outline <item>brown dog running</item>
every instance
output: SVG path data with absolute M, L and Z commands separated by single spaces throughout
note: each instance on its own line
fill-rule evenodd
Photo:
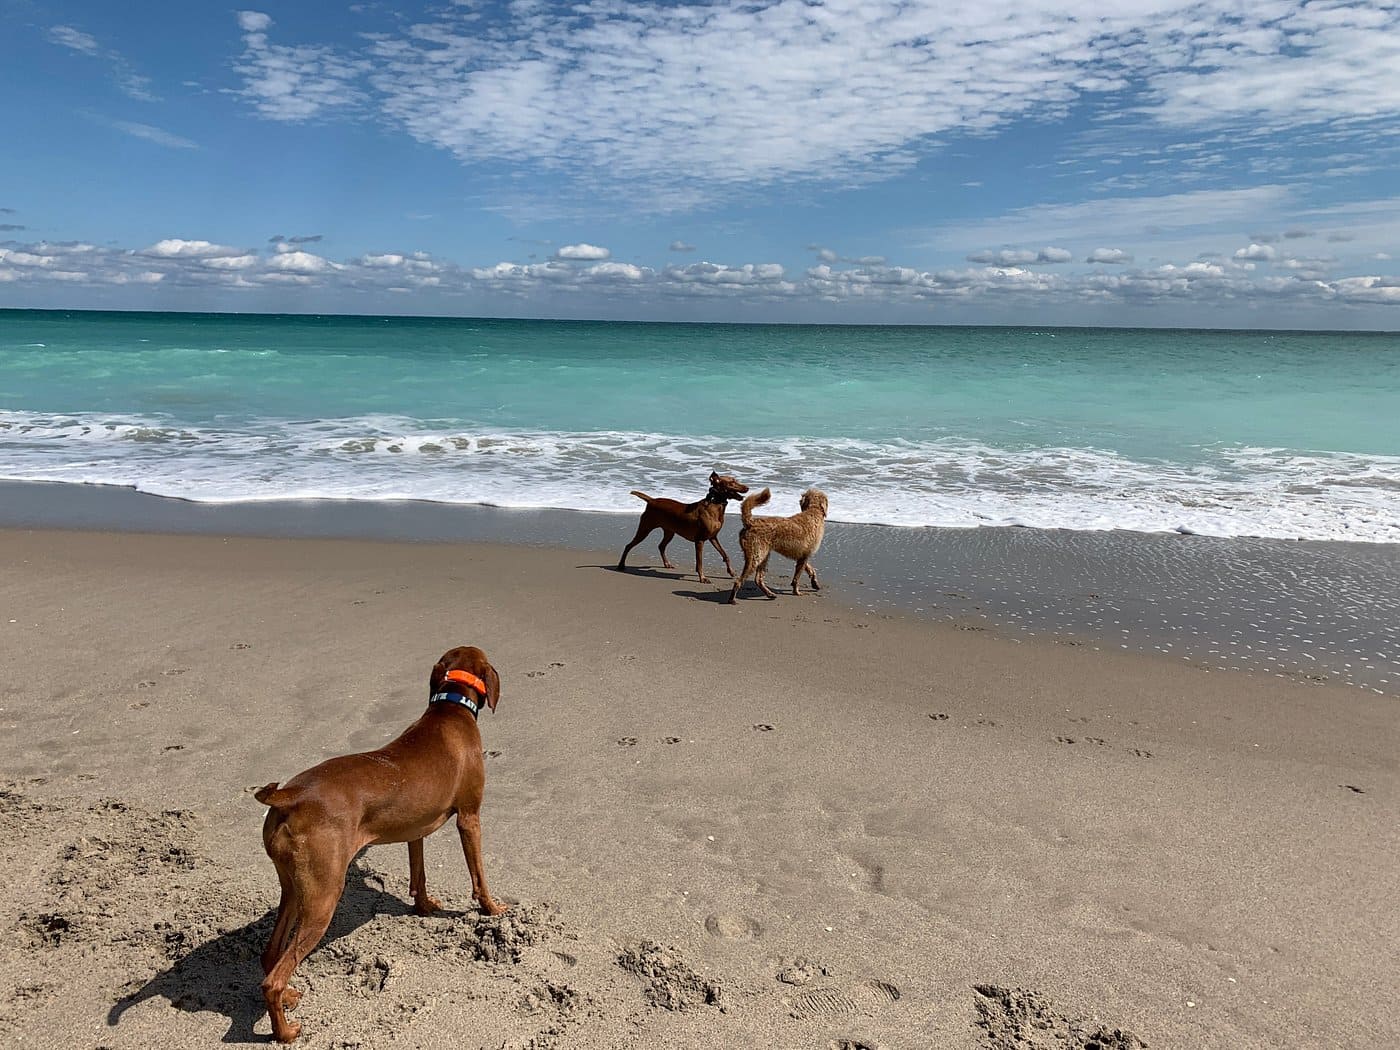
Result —
M 799 579 L 804 571 L 808 574 L 813 589 L 820 590 L 820 583 L 810 562 L 822 543 L 828 507 L 827 495 L 814 488 L 808 489 L 800 498 L 800 513 L 786 518 L 752 516 L 753 508 L 768 503 L 771 492 L 766 488 L 760 492 L 743 500 L 741 507 L 743 525 L 738 539 L 745 558 L 743 570 L 734 583 L 728 603 L 735 604 L 741 587 L 751 574 L 764 594 L 771 599 L 778 597 L 766 584 L 765 579 L 769 558 L 774 551 L 795 561 L 796 566 L 792 582 L 792 593 L 800 596 Z
M 485 780 L 482 747 L 476 717 L 483 704 L 494 711 L 500 698 L 500 677 L 479 648 L 461 646 L 447 651 L 431 670 L 429 709 L 399 737 L 377 751 L 333 758 L 295 776 L 280 788 L 275 782 L 256 791 L 255 797 L 270 808 L 263 827 L 263 843 L 277 870 L 282 892 L 275 927 L 261 961 L 266 976 L 261 985 L 277 1042 L 295 1041 L 302 1027 L 287 1020 L 283 1010 L 296 1007 L 302 993 L 287 986 L 293 972 L 318 943 L 331 922 L 351 860 L 368 844 L 408 843 L 410 886 L 417 914 L 430 915 L 442 906 L 427 893 L 422 841 L 454 815 L 476 898 L 487 915 L 505 911 L 490 895 L 483 873 L 479 814 Z
M 695 543 L 697 576 L 702 584 L 710 582 L 703 572 L 702 556 L 705 543 L 710 542 L 722 556 L 728 574 L 733 578 L 734 572 L 728 556 L 718 538 L 723 525 L 727 501 L 741 498 L 749 489 L 733 477 L 712 472 L 709 491 L 704 499 L 687 505 L 669 498 L 655 498 L 634 489 L 631 494 L 647 502 L 636 533 L 619 558 L 618 570 L 625 569 L 626 559 L 631 550 L 657 528 L 665 530 L 659 548 L 664 568 L 675 569 L 666 554 L 666 548 L 675 534 Z

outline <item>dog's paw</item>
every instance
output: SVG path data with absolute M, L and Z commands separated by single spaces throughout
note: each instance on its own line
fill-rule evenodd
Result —
M 426 895 L 421 898 L 415 899 L 414 906 L 414 910 L 417 915 L 426 917 L 434 914 L 442 909 L 441 901 Z

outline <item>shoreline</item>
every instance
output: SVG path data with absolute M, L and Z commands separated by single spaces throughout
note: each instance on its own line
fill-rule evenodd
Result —
M 818 562 L 831 587 L 826 597 L 859 610 L 979 628 L 988 626 L 1015 635 L 1165 655 L 1203 666 L 1268 674 L 1310 683 L 1333 682 L 1400 696 L 1400 624 L 1393 617 L 1394 594 L 1400 593 L 1400 545 L 992 527 L 964 529 L 893 527 L 832 522 Z M 55 483 L 0 482 L 0 529 L 59 529 L 361 540 L 416 543 L 496 543 L 593 552 L 615 558 L 634 528 L 631 515 L 552 509 L 524 510 L 415 501 L 281 501 L 210 504 L 149 495 L 123 488 Z M 711 602 L 728 590 L 721 561 L 711 548 L 704 559 L 713 589 L 695 582 L 692 548 L 678 541 L 670 547 L 678 572 L 657 569 L 657 534 L 633 552 L 628 569 L 671 578 L 685 597 Z M 738 511 L 732 507 L 721 538 L 733 560 L 737 553 Z M 773 578 L 785 581 L 781 564 Z
M 302 968 L 304 1045 L 637 1047 L 888 1045 L 984 1050 L 988 1020 L 1011 1039 L 1012 1019 L 975 985 L 1025 989 L 1031 1013 L 1075 1050 L 1099 1027 L 1131 1030 L 1153 1047 L 1383 1046 L 1400 1027 L 1400 1006 L 1376 992 L 1377 968 L 1400 936 L 1392 900 L 1400 778 L 1393 700 L 1359 691 L 1204 670 L 1165 658 L 997 635 L 847 607 L 832 594 L 716 608 L 665 573 L 620 574 L 586 552 L 547 546 L 8 529 L 0 532 L 0 729 L 0 860 L 14 876 L 0 893 L 0 1034 L 22 1046 L 160 1050 L 266 1038 L 256 971 L 277 891 L 249 790 L 330 756 L 379 746 L 421 711 L 427 666 L 451 644 L 481 644 L 503 676 L 500 710 L 482 720 L 488 784 L 482 818 L 490 884 L 515 907 L 509 928 L 475 914 L 458 841 L 447 831 L 427 839 L 428 881 L 450 912 L 427 921 L 408 914 L 404 849 L 372 847 L 354 867 L 335 927 Z M 627 961 L 651 950 L 667 961 L 649 978 Z M 719 989 L 720 1011 L 694 990 L 707 981 Z

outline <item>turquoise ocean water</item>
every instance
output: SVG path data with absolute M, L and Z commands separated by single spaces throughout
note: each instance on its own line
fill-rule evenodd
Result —
M 303 498 L 396 499 L 635 512 L 633 487 L 694 500 L 713 467 L 775 490 L 774 512 L 787 512 L 808 484 L 829 490 L 834 520 L 917 526 L 1007 525 L 1400 542 L 1400 336 L 1380 334 L 1130 330 L 679 325 L 450 319 L 28 312 L 0 312 L 0 478 L 112 484 L 203 502 Z

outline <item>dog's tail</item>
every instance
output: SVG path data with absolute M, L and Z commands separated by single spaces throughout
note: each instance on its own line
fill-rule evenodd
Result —
M 742 502 L 741 508 L 742 521 L 746 527 L 751 521 L 753 509 L 768 503 L 771 497 L 770 489 L 766 487 L 759 492 L 746 497 Z
M 285 799 L 277 797 L 282 794 L 276 781 L 264 786 L 253 793 L 254 798 L 259 802 L 270 807 L 276 808 Z
M 630 494 L 644 501 L 649 505 L 654 502 L 653 498 L 645 493 L 638 490 L 632 490 Z

